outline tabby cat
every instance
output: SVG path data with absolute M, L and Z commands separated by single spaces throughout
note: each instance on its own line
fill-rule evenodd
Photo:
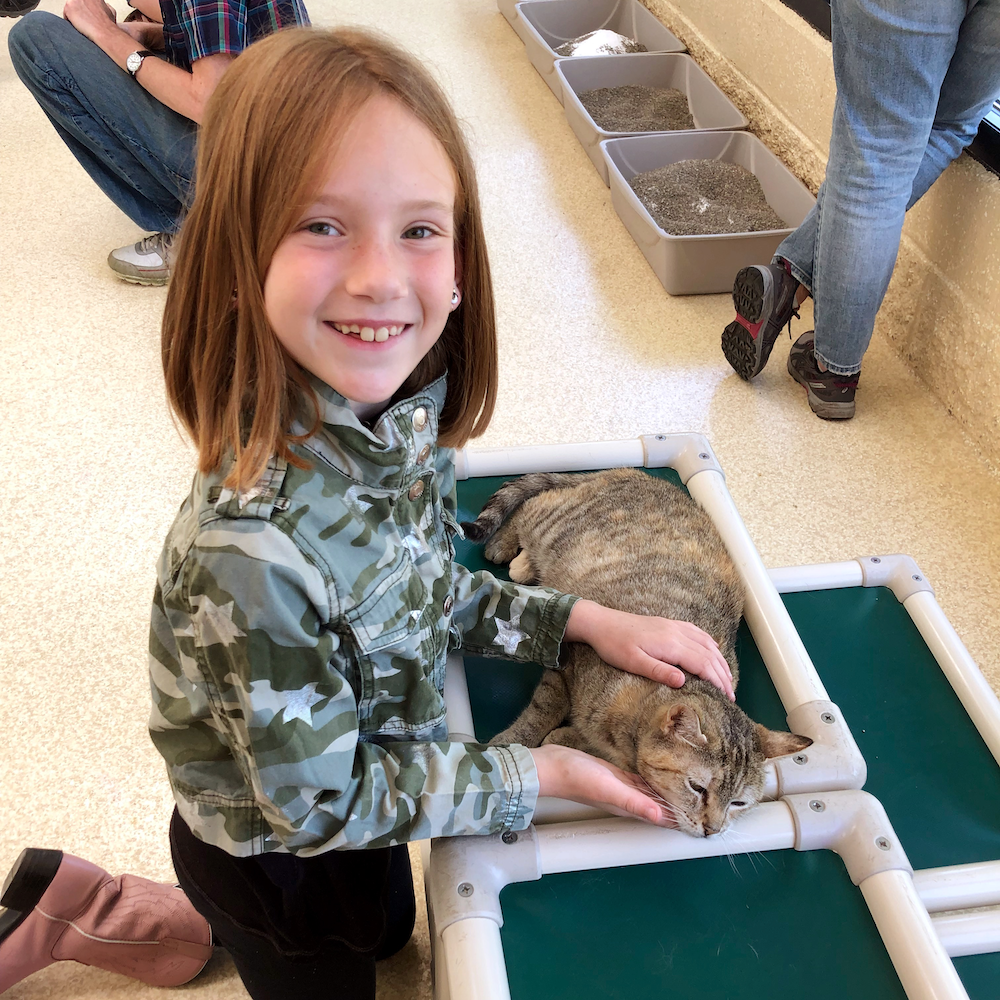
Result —
M 531 474 L 505 484 L 487 503 L 476 521 L 464 524 L 469 539 L 486 542 L 485 555 L 493 562 L 508 563 L 512 580 L 548 586 L 624 611 L 693 622 L 716 639 L 737 683 L 736 635 L 742 611 L 743 587 L 717 530 L 705 512 L 682 489 L 633 468 L 582 474 Z M 699 838 L 717 834 L 735 817 L 759 802 L 764 787 L 764 760 L 797 752 L 811 744 L 807 737 L 769 730 L 752 720 L 711 683 L 689 674 L 679 690 L 609 666 L 586 644 L 565 643 L 562 670 L 546 670 L 527 708 L 492 744 L 516 743 L 532 747 L 552 742 L 581 749 L 638 775 L 668 804 L 680 829 Z

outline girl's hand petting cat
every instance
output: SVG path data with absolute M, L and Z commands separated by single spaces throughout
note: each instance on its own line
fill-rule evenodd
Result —
M 540 795 L 557 797 L 597 807 L 619 816 L 636 817 L 662 827 L 677 827 L 672 811 L 655 797 L 641 777 L 624 771 L 612 764 L 581 751 L 556 744 L 529 749 L 536 765 L 540 786 Z
M 572 607 L 564 639 L 588 643 L 608 664 L 678 689 L 683 685 L 686 671 L 712 683 L 726 694 L 731 700 L 735 700 L 731 671 L 716 642 L 710 635 L 691 623 L 617 611 L 587 600 L 580 600 Z

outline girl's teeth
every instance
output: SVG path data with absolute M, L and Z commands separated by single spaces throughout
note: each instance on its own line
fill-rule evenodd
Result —
M 376 328 L 370 327 L 361 327 L 357 324 L 344 324 L 334 323 L 333 326 L 340 332 L 344 334 L 359 334 L 362 341 L 369 342 L 385 342 L 388 338 L 397 336 L 403 332 L 406 326 L 389 326 Z

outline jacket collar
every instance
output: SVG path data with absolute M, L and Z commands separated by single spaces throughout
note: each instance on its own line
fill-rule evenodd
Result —
M 392 492 L 399 490 L 410 478 L 420 450 L 426 444 L 433 448 L 437 440 L 440 414 L 446 397 L 446 376 L 442 375 L 413 395 L 390 405 L 369 428 L 351 409 L 346 399 L 327 384 L 311 376 L 310 381 L 316 394 L 321 422 L 320 428 L 299 447 L 321 459 L 345 475 L 357 481 Z M 308 428 L 297 420 L 294 430 L 303 434 Z

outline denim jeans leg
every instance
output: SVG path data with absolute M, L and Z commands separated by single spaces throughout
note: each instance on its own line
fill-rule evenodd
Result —
M 32 12 L 20 20 L 9 32 L 9 48 L 14 68 L 78 161 L 110 199 L 141 227 L 149 231 L 174 231 L 186 204 L 193 177 L 197 125 L 163 105 L 66 20 L 45 12 Z
M 782 241 L 775 252 L 771 262 L 776 263 L 780 260 L 788 261 L 793 276 L 797 281 L 811 291 L 813 280 L 813 271 L 818 220 L 818 200 L 798 228 Z
M 969 12 L 962 23 L 956 48 L 941 88 L 939 102 L 926 151 L 913 183 L 908 208 L 921 198 L 943 171 L 975 138 L 981 122 L 1000 93 L 1000 0 L 971 0 Z
M 818 203 L 812 290 L 814 301 L 817 357 L 833 372 L 846 375 L 859 371 L 897 256 L 902 225 L 916 177 L 927 152 L 942 87 L 968 10 L 967 0 L 833 0 L 833 62 L 838 89 L 827 173 Z

